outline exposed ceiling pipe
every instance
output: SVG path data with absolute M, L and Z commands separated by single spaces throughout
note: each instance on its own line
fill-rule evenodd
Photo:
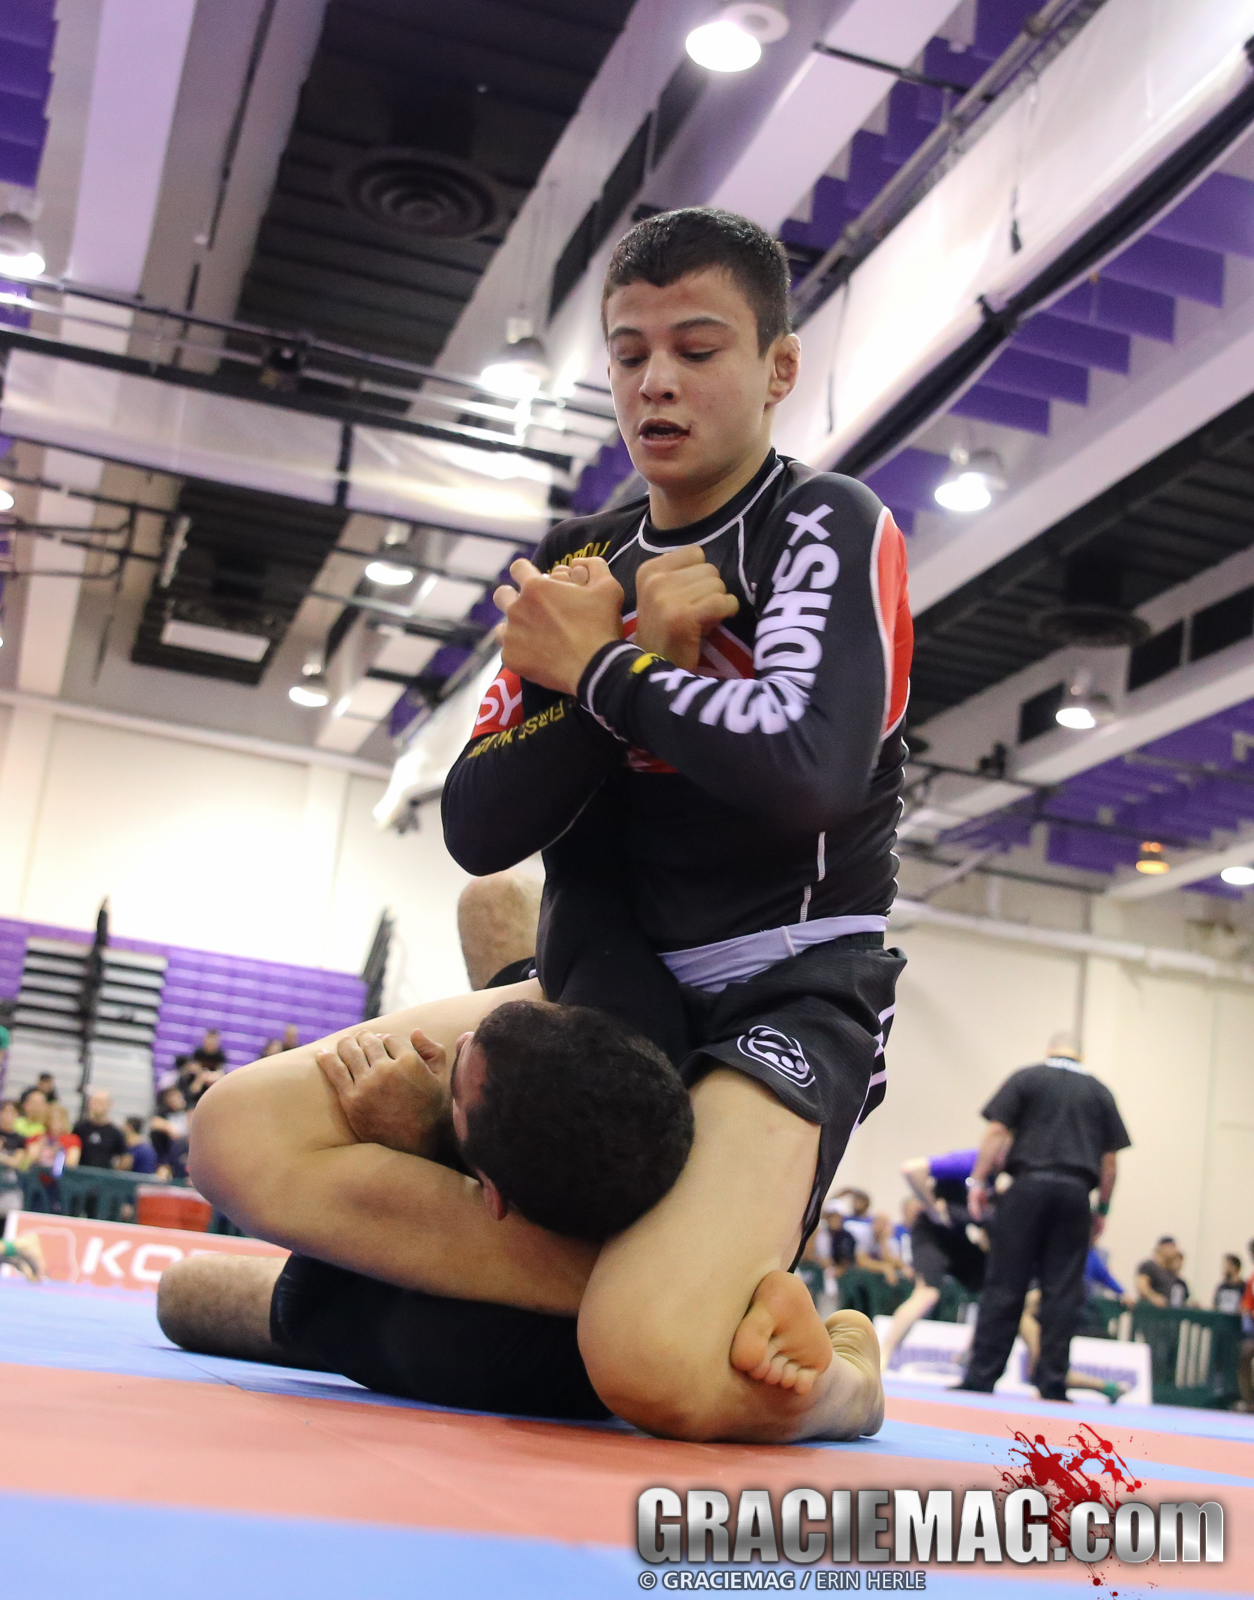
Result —
M 942 910 L 920 900 L 897 899 L 890 914 L 890 931 L 899 932 L 924 923 L 1003 942 L 1020 943 L 1074 954 L 1104 958 L 1147 968 L 1151 971 L 1178 972 L 1210 980 L 1254 986 L 1254 964 L 1225 961 L 1192 952 L 1102 938 L 1096 936 Z

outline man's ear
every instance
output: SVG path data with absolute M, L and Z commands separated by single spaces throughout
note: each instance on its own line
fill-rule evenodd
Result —
M 482 1187 L 485 1206 L 490 1216 L 496 1221 L 502 1221 L 509 1213 L 509 1204 L 491 1180 L 479 1172 L 477 1175 Z
M 770 354 L 771 369 L 768 381 L 768 406 L 776 406 L 790 394 L 796 383 L 799 373 L 801 350 L 800 342 L 796 335 L 790 333 L 778 340 Z

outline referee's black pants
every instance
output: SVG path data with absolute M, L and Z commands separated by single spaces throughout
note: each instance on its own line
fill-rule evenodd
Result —
M 1084 1272 L 1091 1235 L 1089 1188 L 1084 1178 L 1059 1173 L 1021 1175 L 998 1201 L 990 1229 L 990 1250 L 969 1367 L 962 1388 L 991 1393 L 1009 1358 L 1031 1281 L 1040 1280 L 1041 1349 L 1033 1380 L 1043 1399 L 1065 1399 L 1071 1337 L 1078 1328 L 1084 1301 Z

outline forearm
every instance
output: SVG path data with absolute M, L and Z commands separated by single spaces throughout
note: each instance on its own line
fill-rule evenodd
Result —
M 972 1182 L 976 1184 L 987 1184 L 989 1177 L 1002 1166 L 1012 1140 L 1011 1131 L 999 1123 L 991 1122 L 981 1142 L 972 1174 Z
M 1114 1155 L 1107 1154 L 1102 1157 L 1102 1163 L 1099 1187 L 1099 1205 L 1107 1209 L 1112 1198 L 1117 1176 L 1117 1162 Z
M 561 836 L 623 757 L 620 745 L 568 699 L 557 696 L 550 707 L 516 727 L 478 739 L 462 753 L 445 783 L 441 804 L 445 841 L 452 857 L 476 877 L 517 865 Z

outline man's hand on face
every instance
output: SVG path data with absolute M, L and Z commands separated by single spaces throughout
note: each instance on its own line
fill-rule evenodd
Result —
M 366 1030 L 340 1040 L 335 1050 L 318 1051 L 316 1061 L 334 1092 L 350 1128 L 362 1142 L 378 1144 L 394 1150 L 435 1159 L 439 1153 L 450 1104 L 445 1048 L 415 1029 L 409 1044 L 397 1035 L 383 1036 Z
M 728 593 L 716 568 L 706 561 L 699 546 L 682 546 L 642 563 L 637 574 L 637 624 L 634 642 L 642 649 L 656 654 L 689 671 L 697 670 L 702 638 L 718 624 L 739 612 L 739 600 Z
M 556 570 L 564 576 L 541 574 L 529 560 L 520 559 L 511 564 L 510 575 L 518 589 L 503 584 L 494 594 L 494 602 L 506 617 L 497 630 L 504 666 L 530 681 L 565 694 L 574 694 L 586 665 L 601 647 L 622 637 L 622 590 L 603 559 L 590 558 Z

